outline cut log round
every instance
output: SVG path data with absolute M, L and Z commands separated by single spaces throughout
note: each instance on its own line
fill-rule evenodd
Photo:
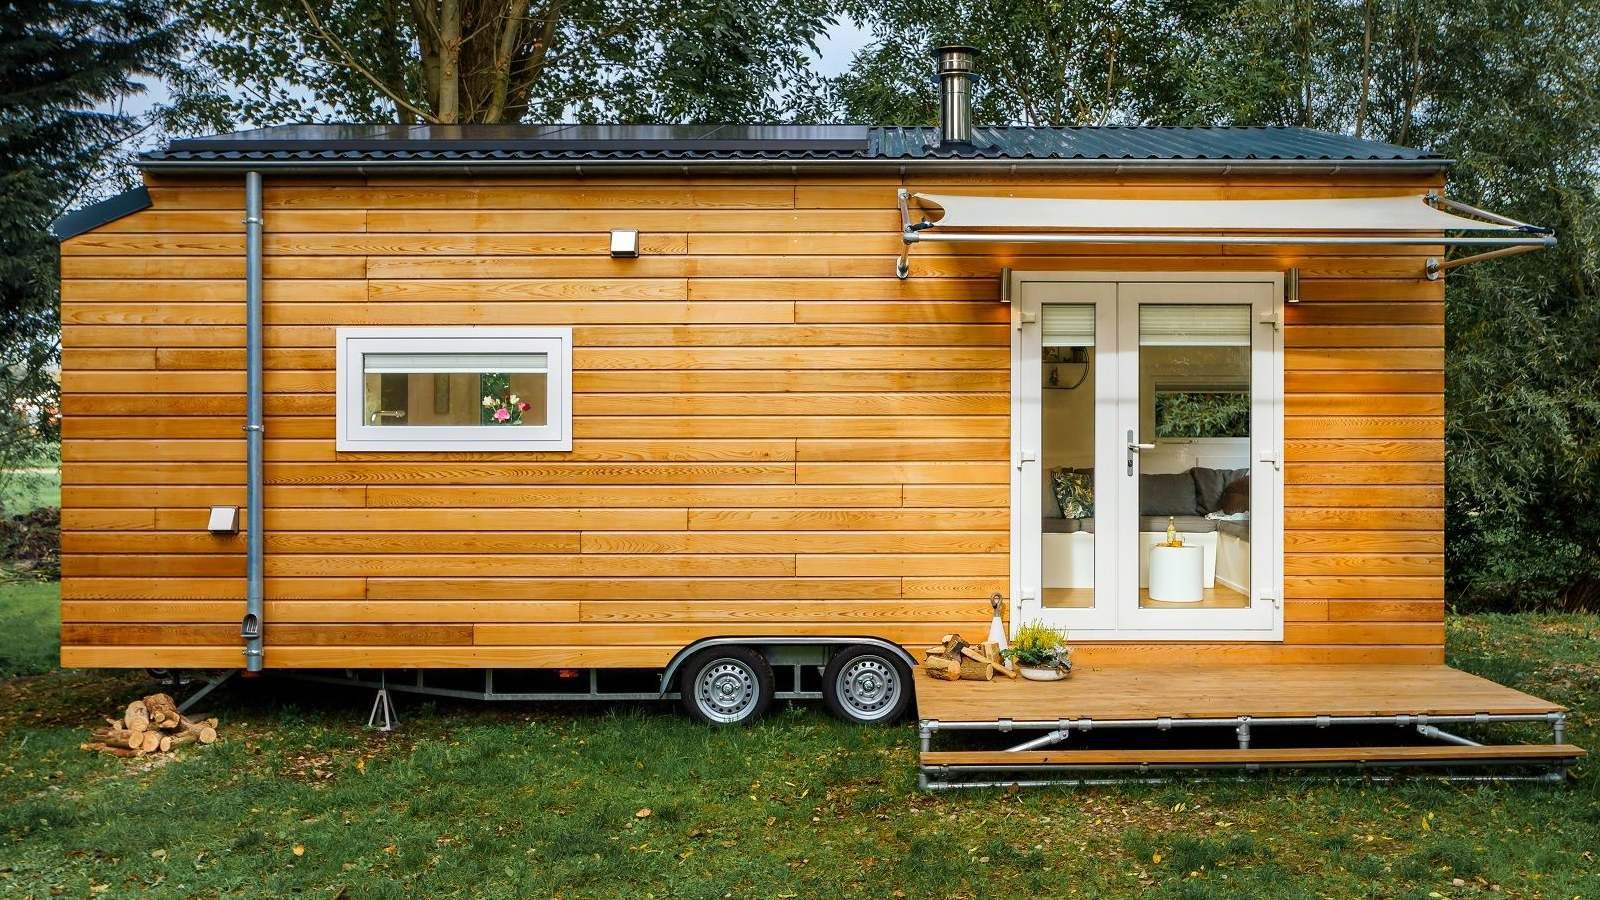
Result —
M 91 736 L 94 741 L 111 745 L 132 748 L 136 748 L 142 745 L 144 732 L 136 732 L 118 728 L 110 728 L 93 731 Z
M 148 731 L 151 726 L 151 718 L 147 708 L 142 700 L 137 700 L 127 706 L 124 715 L 124 724 L 126 729 L 133 731 Z
M 964 680 L 991 681 L 993 677 L 993 664 L 986 659 L 976 660 L 963 656 L 959 664 L 959 678 Z
M 197 742 L 200 736 L 194 732 L 182 731 L 162 738 L 160 748 L 161 752 L 168 752 L 176 747 Z
M 162 736 L 159 732 L 151 731 L 144 733 L 141 747 L 139 749 L 145 753 L 155 752 L 159 749 Z
M 217 720 L 213 718 L 200 722 L 186 722 L 181 732 L 195 735 L 201 744 L 211 744 L 217 739 L 216 725 Z
M 163 693 L 157 693 L 145 697 L 142 701 L 154 725 L 160 728 L 174 728 L 178 727 L 182 719 L 175 702 L 170 695 Z
M 957 680 L 961 677 L 962 665 L 955 660 L 936 655 L 929 655 L 924 662 L 924 669 L 930 677 L 942 680 Z

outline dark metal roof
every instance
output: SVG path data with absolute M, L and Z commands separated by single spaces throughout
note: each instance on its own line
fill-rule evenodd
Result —
M 241 167 L 256 164 L 310 168 L 369 165 L 570 164 L 752 163 L 963 164 L 1006 162 L 1074 164 L 1321 164 L 1324 169 L 1345 164 L 1440 168 L 1449 163 L 1438 155 L 1398 146 L 1298 128 L 1260 127 L 1004 127 L 975 129 L 971 145 L 940 145 L 936 128 L 776 125 L 639 126 L 631 125 L 402 126 L 398 125 L 286 125 L 243 132 L 173 141 L 168 148 L 142 154 L 141 164 L 155 168 Z
M 868 143 L 867 126 L 718 125 L 525 125 L 511 126 L 287 125 L 242 132 L 174 141 L 167 150 L 144 154 L 144 160 L 340 160 L 470 160 L 519 159 L 575 161 L 615 159 L 625 160 L 860 158 Z
M 1108 126 L 1051 128 L 1017 127 L 974 127 L 971 148 L 953 149 L 939 146 L 937 128 L 873 128 L 868 151 L 880 158 L 907 159 L 965 157 L 1008 159 L 1191 160 L 1243 161 L 1256 160 L 1302 160 L 1335 161 L 1376 160 L 1413 161 L 1439 159 L 1438 155 L 1405 147 L 1294 127 L 1174 127 Z
M 51 231 L 58 240 L 64 240 L 100 227 L 112 221 L 148 208 L 153 204 L 146 187 L 140 186 L 77 210 L 62 215 L 51 224 Z

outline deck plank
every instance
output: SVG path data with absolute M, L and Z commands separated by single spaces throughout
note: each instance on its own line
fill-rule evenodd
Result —
M 1099 721 L 1168 717 L 1183 718 L 1400 715 L 1539 714 L 1564 711 L 1564 707 L 1445 665 L 1295 665 L 1211 666 L 1126 666 L 1078 668 L 1065 681 L 1050 683 L 1002 680 L 992 682 L 932 680 L 919 670 L 916 677 L 919 718 L 943 722 L 1046 721 L 1087 717 Z

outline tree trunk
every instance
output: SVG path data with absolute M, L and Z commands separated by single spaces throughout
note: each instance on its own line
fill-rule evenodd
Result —
M 491 81 L 489 92 L 489 101 L 482 120 L 489 123 L 500 123 L 504 117 L 509 89 L 511 64 L 516 50 L 521 42 L 523 23 L 528 11 L 530 0 L 512 0 L 503 17 L 497 39 L 489 77 Z
M 1363 10 L 1364 14 L 1364 25 L 1361 74 L 1361 87 L 1355 119 L 1354 136 L 1358 139 L 1363 139 L 1369 105 L 1372 76 L 1372 48 L 1374 24 L 1374 0 L 1364 0 Z
M 442 0 L 439 19 L 439 94 L 436 113 L 439 123 L 454 124 L 460 121 L 461 55 L 462 46 L 461 27 L 461 0 Z

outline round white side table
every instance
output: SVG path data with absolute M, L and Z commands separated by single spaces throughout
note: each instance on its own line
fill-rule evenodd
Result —
M 1203 573 L 1204 553 L 1201 547 L 1188 545 L 1177 547 L 1158 545 L 1151 549 L 1149 561 L 1148 583 L 1149 599 L 1162 602 L 1195 603 L 1203 601 Z

